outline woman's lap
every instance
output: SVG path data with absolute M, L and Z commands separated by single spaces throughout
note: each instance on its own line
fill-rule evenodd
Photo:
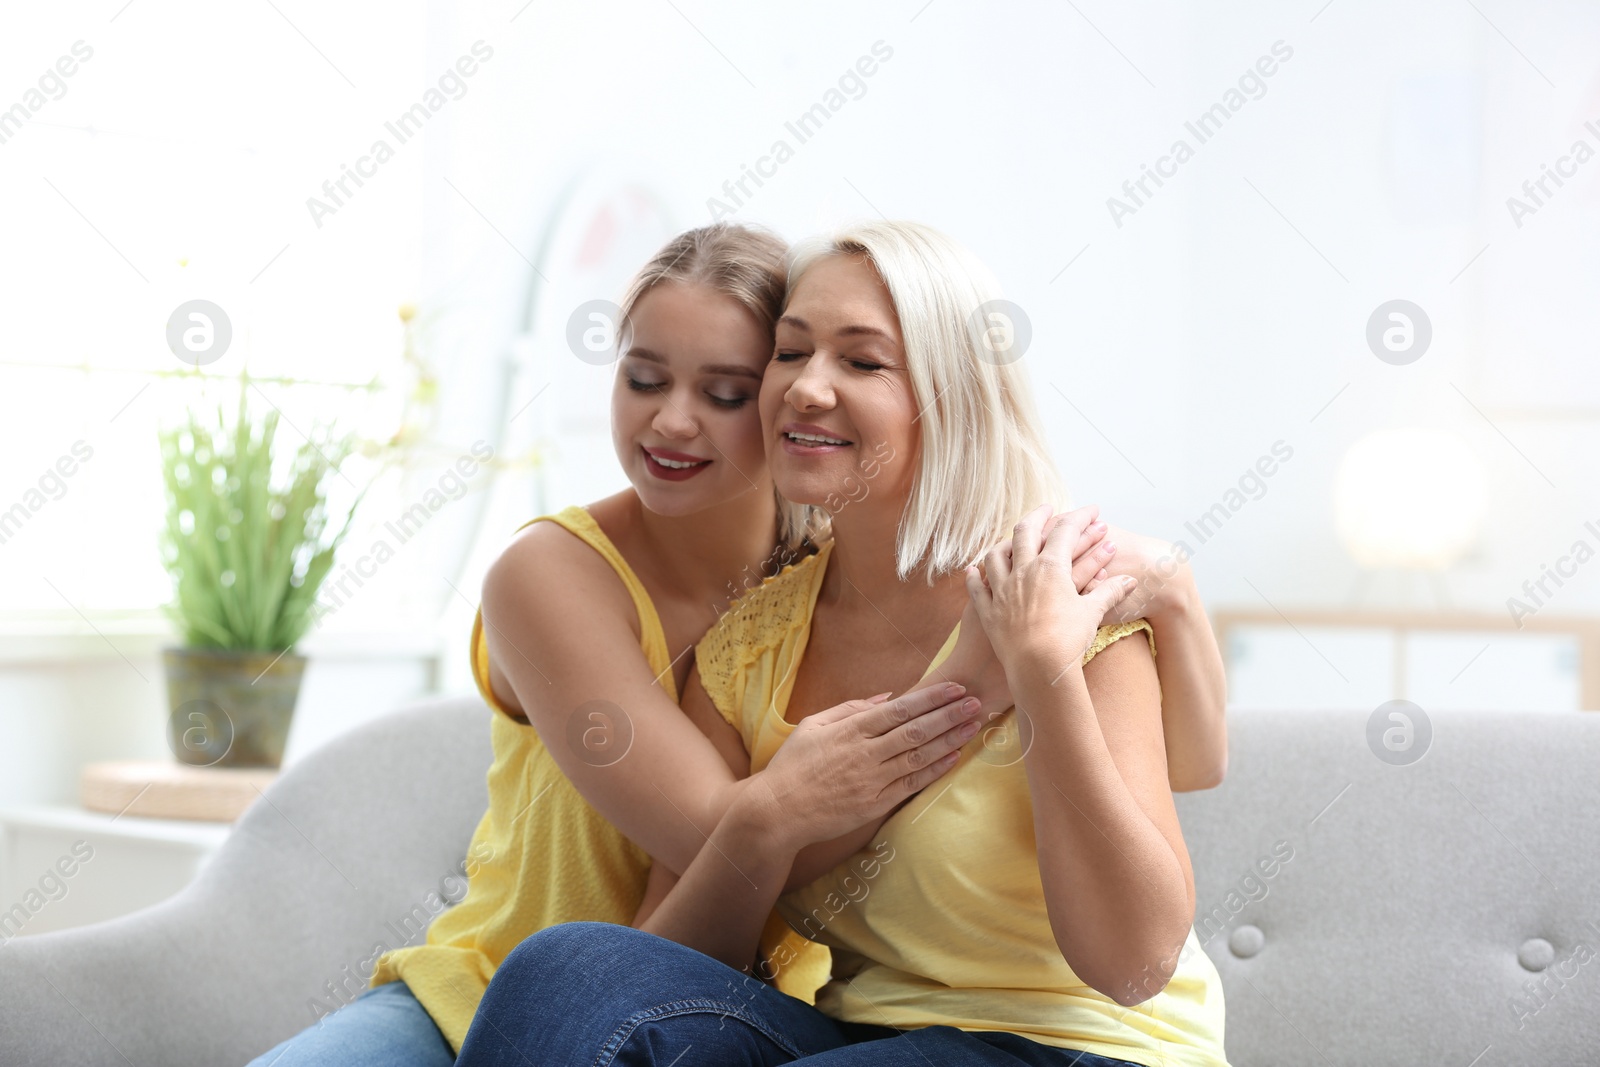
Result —
M 348 1067 L 450 1067 L 456 1060 L 444 1036 L 404 982 L 397 981 L 368 989 L 356 999 L 252 1061 L 247 1067 L 319 1067 L 323 1065 Z
M 680 1060 L 679 1067 L 697 1063 L 780 1065 L 846 1043 L 838 1025 L 802 1002 L 682 945 L 628 927 L 599 923 L 568 923 L 538 932 L 522 942 L 498 967 L 461 1049 L 461 1067 L 527 1067 L 528 1063 L 669 1064 L 692 1045 L 693 1054 Z
M 694 1067 L 701 1064 L 759 1067 L 800 1062 L 815 1067 L 854 1067 L 858 1065 L 924 1067 L 931 1061 L 945 1067 L 1102 1067 L 1122 1062 L 1047 1046 L 1007 1033 L 970 1032 L 944 1026 L 905 1031 L 837 1022 L 808 1005 L 700 953 L 643 931 L 604 923 L 570 923 L 533 934 L 505 959 L 488 989 L 461 1050 L 459 1067 L 525 1067 L 529 1064 L 575 1063 L 600 1067 Z

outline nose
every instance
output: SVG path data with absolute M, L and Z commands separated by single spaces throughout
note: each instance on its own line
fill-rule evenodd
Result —
M 835 404 L 835 396 L 830 374 L 833 360 L 818 352 L 807 359 L 796 378 L 785 393 L 785 400 L 797 411 L 831 409 Z
M 651 424 L 653 430 L 665 437 L 678 440 L 689 440 L 698 436 L 700 432 L 697 422 L 689 416 L 682 406 L 674 401 L 669 395 L 663 394 L 659 406 Z

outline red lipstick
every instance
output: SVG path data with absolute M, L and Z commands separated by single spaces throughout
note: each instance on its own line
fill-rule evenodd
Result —
M 684 481 L 706 469 L 712 461 L 707 459 L 668 449 L 640 446 L 647 470 L 655 477 L 667 481 Z M 676 464 L 694 464 L 691 466 L 668 466 L 663 460 Z

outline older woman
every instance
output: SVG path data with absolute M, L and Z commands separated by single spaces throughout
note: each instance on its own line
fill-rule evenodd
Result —
M 459 1063 L 653 1064 L 1224 1064 L 1221 981 L 1193 935 L 1193 879 L 1169 784 L 1153 632 L 1144 618 L 1101 625 L 1133 586 L 1130 579 L 1100 582 L 1081 595 L 1070 575 L 1073 548 L 1094 516 L 1079 512 L 1055 522 L 1049 503 L 1063 499 L 1019 366 L 978 359 L 972 312 L 1000 295 L 985 271 L 949 239 L 924 227 L 886 222 L 861 227 L 799 252 L 759 400 L 770 471 L 779 494 L 794 503 L 824 503 L 850 479 L 869 488 L 833 516 L 831 541 L 741 599 L 700 642 L 684 708 L 713 708 L 738 730 L 761 781 L 734 800 L 680 880 L 637 930 L 588 922 L 558 926 L 528 939 L 507 958 L 478 1011 Z M 860 817 L 836 801 L 858 784 L 817 757 L 811 734 L 860 721 L 863 745 L 880 729 L 840 699 L 887 683 L 903 690 L 934 668 L 973 678 L 997 661 L 1010 705 L 997 746 L 978 736 L 933 765 L 945 775 L 873 827 L 864 849 L 822 878 L 784 892 L 800 850 L 859 831 Z M 750 977 L 764 920 L 775 903 L 793 928 L 833 949 L 833 975 L 810 1005 Z
M 680 234 L 647 262 L 622 296 L 623 329 L 612 388 L 612 437 L 630 488 L 584 507 L 573 506 L 528 522 L 489 571 L 470 643 L 473 674 L 492 715 L 493 764 L 487 775 L 489 803 L 468 850 L 466 897 L 430 924 L 425 943 L 395 950 L 375 945 L 370 990 L 260 1057 L 259 1062 L 427 1067 L 452 1064 L 482 996 L 501 961 L 530 933 L 566 921 L 640 922 L 650 912 L 740 791 L 758 785 L 739 735 L 707 703 L 681 710 L 677 702 L 694 662 L 689 652 L 734 593 L 808 551 L 826 524 L 824 510 L 784 504 L 784 529 L 768 472 L 756 392 L 771 360 L 774 326 L 785 297 L 787 246 L 773 234 L 746 226 L 716 224 Z M 809 845 L 789 873 L 799 887 L 854 854 L 891 807 L 936 776 L 932 761 L 964 740 L 952 729 L 973 717 L 960 708 L 975 699 L 938 676 L 933 684 L 872 707 L 869 717 L 810 733 L 831 766 L 859 768 L 856 793 L 835 792 L 831 801 L 867 821 L 846 839 Z M 1181 595 L 1154 606 L 1157 628 L 1180 652 L 1163 656 L 1162 676 L 1184 700 L 1167 708 L 1175 788 L 1208 786 L 1221 769 L 1220 694 L 1182 681 L 1215 670 L 1215 648 L 1204 620 Z M 770 924 L 764 957 L 778 987 L 808 1002 L 829 973 L 827 948 L 805 942 L 777 920 Z M 1112 552 L 1103 523 L 1086 529 L 1076 548 L 1080 585 L 1105 568 L 1139 568 L 1154 560 L 1151 540 L 1119 534 L 1124 546 Z M 871 749 L 855 744 L 862 722 L 882 724 Z M 849 487 L 824 507 L 856 506 Z

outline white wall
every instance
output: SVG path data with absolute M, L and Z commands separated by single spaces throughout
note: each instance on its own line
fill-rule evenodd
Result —
M 1493 612 L 1574 542 L 1600 507 L 1586 464 L 1594 449 L 1600 378 L 1594 366 L 1598 161 L 1517 228 L 1504 201 L 1569 146 L 1600 113 L 1600 13 L 1581 3 L 1387 5 L 1368 0 L 1298 3 L 974 4 L 945 0 L 773 7 L 687 0 L 558 5 L 509 2 L 284 11 L 298 31 L 272 18 L 241 33 L 282 76 L 240 86 L 271 136 L 320 147 L 321 157 L 260 187 L 236 209 L 291 219 L 295 254 L 317 282 L 282 291 L 336 310 L 366 233 L 413 233 L 421 275 L 411 293 L 434 320 L 429 343 L 444 372 L 443 433 L 464 445 L 489 432 L 504 454 L 603 404 L 605 371 L 576 367 L 546 320 L 517 377 L 507 378 L 553 209 L 585 174 L 631 175 L 655 188 L 677 227 L 709 220 L 708 202 L 785 137 L 796 151 L 735 213 L 794 237 L 874 212 L 928 221 L 960 237 L 993 266 L 1034 325 L 1028 361 L 1057 454 L 1078 502 L 1098 501 L 1113 522 L 1175 540 L 1281 438 L 1295 455 L 1199 552 L 1193 564 L 1209 606 L 1339 606 L 1355 600 L 1357 570 L 1333 532 L 1332 482 L 1343 450 L 1371 429 L 1419 424 L 1458 432 L 1489 471 L 1492 508 L 1477 550 L 1443 578 L 1453 605 Z M 160 753 L 159 700 L 117 662 L 80 666 L 60 659 L 0 663 L 0 777 L 11 799 L 63 799 L 81 759 Z M 598 497 L 620 483 L 602 438 L 568 434 L 539 488 L 529 474 L 503 480 L 463 573 L 426 573 L 441 603 L 442 687 L 467 693 L 465 638 L 483 569 L 514 526 L 540 509 Z M 481 39 L 494 53 L 377 184 L 316 232 L 302 201 Z M 1106 204 L 1281 39 L 1294 53 L 1146 204 L 1116 226 Z M 1434 345 L 1418 363 L 1398 368 L 1376 360 L 1363 338 L 1373 308 L 1396 296 L 1418 301 L 1433 319 Z M 177 16 L 137 5 L 104 30 L 103 85 L 82 81 L 50 117 L 131 91 L 136 66 L 115 58 L 116 25 Z M 893 53 L 804 145 L 786 130 L 880 41 Z M 401 653 L 383 677 L 324 701 L 318 730 L 369 712 L 418 677 Z M 165 87 L 147 106 L 213 91 L 229 64 L 186 67 L 177 53 L 157 63 Z M 1600 608 L 1594 574 L 1584 569 L 1553 597 L 1550 610 L 1572 615 Z M 564 371 L 507 438 L 496 429 L 558 364 Z M 363 77 L 386 54 L 423 52 L 410 77 Z M 139 209 L 194 229 L 177 195 Z M 86 261 L 99 245 L 78 247 L 63 214 L 62 247 Z M 1381 581 L 1362 594 L 1367 605 L 1398 595 Z M 355 75 L 352 89 L 313 48 Z
M 814 5 L 785 17 L 731 4 L 602 4 L 556 12 L 532 6 L 507 26 L 498 7 L 460 15 L 435 45 L 434 66 L 480 35 L 498 49 L 480 95 L 454 113 L 450 170 L 471 176 L 481 209 L 521 248 L 532 249 L 559 190 L 594 160 L 624 160 L 662 188 L 683 226 L 709 220 L 708 202 L 880 39 L 894 57 L 736 213 L 794 237 L 873 211 L 931 222 L 959 236 L 991 263 L 1034 322 L 1030 368 L 1058 456 L 1078 501 L 1099 501 L 1115 522 L 1176 540 L 1281 438 L 1295 455 L 1198 553 L 1194 565 L 1210 605 L 1297 606 L 1375 605 L 1406 594 L 1396 575 L 1356 588 L 1356 567 L 1334 536 L 1332 482 L 1343 451 L 1371 429 L 1419 425 L 1458 433 L 1489 472 L 1492 509 L 1479 546 L 1441 585 L 1452 606 L 1496 612 L 1600 514 L 1600 492 L 1585 470 L 1600 414 L 1592 302 L 1597 162 L 1585 180 L 1518 230 L 1503 202 L 1577 136 L 1580 116 L 1600 119 L 1599 16 L 1591 6 L 1551 1 L 1477 14 L 1471 5 L 1313 4 L 969 5 Z M 496 352 L 512 327 L 529 270 L 462 204 L 447 198 L 433 271 L 464 304 L 457 324 L 464 351 Z M 1294 53 L 1146 205 L 1116 226 L 1105 202 L 1176 139 L 1281 40 Z M 1433 347 L 1411 366 L 1384 364 L 1365 345 L 1366 319 L 1380 303 L 1400 296 L 1421 304 L 1433 321 Z M 1600 586 L 1583 572 L 1551 601 L 1562 614 L 1594 611 Z M 1590 405 L 1576 416 L 1529 410 L 1535 401 Z M 1416 582 L 1412 606 L 1435 606 L 1428 586 Z

